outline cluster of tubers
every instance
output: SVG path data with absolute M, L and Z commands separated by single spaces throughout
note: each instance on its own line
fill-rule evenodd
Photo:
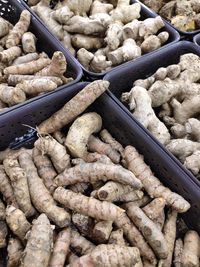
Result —
M 59 86 L 70 82 L 74 79 L 65 77 L 67 70 L 67 63 L 64 54 L 60 51 L 56 51 L 50 59 L 46 53 L 40 53 L 37 51 L 36 38 L 34 34 L 28 31 L 31 19 L 31 15 L 29 11 L 23 10 L 18 21 L 15 25 L 10 24 L 7 20 L 0 18 L 0 111 L 4 110 L 9 107 L 21 103 L 34 96 L 54 90 Z
M 152 51 L 162 46 L 169 39 L 169 33 L 161 30 L 165 25 L 160 16 L 153 18 L 148 18 L 144 20 L 138 20 L 140 17 L 141 5 L 137 3 L 131 5 L 129 0 L 110 1 L 88 0 L 71 0 L 55 1 L 53 8 L 50 0 L 33 1 L 29 0 L 28 3 L 34 11 L 41 19 L 50 30 L 70 51 L 78 60 L 84 68 L 90 71 L 98 73 L 107 71 L 113 67 L 138 57 L 145 53 Z
M 200 83 L 199 85 L 200 76 L 199 72 L 200 66 L 200 58 L 195 54 L 189 53 L 181 56 L 178 64 L 169 65 L 167 68 L 162 67 L 157 70 L 153 75 L 145 79 L 140 79 L 135 81 L 130 92 L 123 93 L 121 97 L 122 101 L 128 102 L 130 108 L 133 112 L 134 117 L 140 121 L 162 144 L 166 145 L 166 148 L 176 156 L 195 175 L 199 178 L 200 168 L 200 122 L 199 118 L 200 110 Z
M 143 156 L 131 145 L 123 147 L 106 129 L 102 129 L 102 117 L 95 112 L 89 112 L 81 113 L 103 93 L 107 90 L 109 85 L 108 81 L 97 80 L 88 85 L 68 102 L 59 110 L 38 126 L 38 137 L 32 149 L 21 148 L 16 150 L 7 149 L 0 152 L 1 163 L 0 168 L 0 248 L 7 248 L 7 267 L 55 267 L 59 266 L 78 267 L 114 267 L 119 266 L 130 267 L 155 266 L 170 267 L 173 261 L 175 267 L 181 267 L 199 266 L 200 239 L 198 233 L 185 227 L 179 234 L 179 239 L 175 235 L 179 224 L 177 220 L 178 213 L 185 213 L 191 206 L 186 200 L 163 185 L 144 161 Z M 72 125 L 67 132 L 60 128 L 68 124 Z
M 182 31 L 193 31 L 200 28 L 200 5 L 198 0 L 141 0 L 143 3 L 169 21 L 177 28 Z

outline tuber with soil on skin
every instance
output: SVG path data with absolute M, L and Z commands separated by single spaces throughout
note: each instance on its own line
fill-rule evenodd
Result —
M 51 57 L 50 57 L 39 49 L 40 44 L 40 40 L 37 40 L 36 36 L 29 30 L 30 27 L 31 15 L 29 11 L 23 10 L 20 15 L 19 19 L 14 26 L 8 21 L 2 18 L 0 21 L 0 41 L 2 48 L 0 52 L 0 59 L 1 63 L 0 72 L 0 100 L 2 104 L 1 112 L 10 107 L 24 102 L 32 97 L 52 91 L 58 88 L 59 86 L 70 83 L 73 79 L 72 77 L 68 77 L 68 71 L 66 59 L 64 55 L 61 51 L 55 51 Z
M 105 72 L 116 66 L 128 61 L 133 60 L 145 53 L 150 52 L 163 46 L 169 40 L 169 33 L 164 31 L 165 24 L 160 16 L 153 18 L 141 19 L 141 5 L 138 3 L 130 3 L 130 1 L 112 1 L 106 0 L 102 2 L 98 0 L 91 1 L 56 1 L 53 4 L 49 1 L 42 0 L 36 2 L 34 6 L 33 2 L 29 4 L 34 12 L 38 15 L 48 28 L 78 60 L 86 70 L 97 73 Z
M 188 169 L 198 178 L 200 173 L 199 157 L 200 145 L 199 147 L 200 135 L 199 137 L 200 123 L 199 117 L 200 111 L 200 86 L 199 82 L 200 78 L 199 73 L 200 63 L 200 59 L 198 55 L 191 53 L 187 53 L 180 56 L 178 63 L 163 67 L 158 68 L 152 75 L 143 79 L 139 79 L 133 82 L 133 86 L 129 92 L 122 93 L 121 97 L 121 101 L 127 103 L 134 117 L 158 139 L 161 143 L 165 145 L 167 149 L 179 159 L 184 165 Z
M 0 153 L 6 171 L 1 167 L 0 179 L 1 185 L 0 189 L 4 198 L 0 203 L 0 240 L 7 249 L 8 266 L 13 267 L 49 266 L 53 267 L 62 266 L 94 266 L 107 267 L 124 266 L 131 267 L 154 266 L 158 263 L 171 262 L 175 230 L 175 226 L 180 227 L 176 222 L 177 212 L 186 212 L 190 207 L 189 203 L 179 195 L 171 191 L 160 182 L 153 174 L 141 155 L 131 146 L 123 147 L 111 132 L 101 129 L 104 122 L 98 113 L 84 111 L 90 105 L 87 92 L 89 91 L 93 102 L 109 84 L 103 81 L 95 81 L 85 88 L 80 97 L 80 92 L 64 106 L 73 107 L 69 112 L 66 124 L 71 122 L 70 127 L 61 128 L 64 122 L 55 120 L 54 113 L 50 120 L 54 119 L 55 123 L 49 133 L 45 135 L 38 132 L 38 139 L 33 142 L 33 150 L 23 148 L 14 152 L 8 149 Z M 26 174 L 28 188 L 32 205 L 37 212 L 28 219 L 20 208 L 8 205 L 17 202 L 13 195 L 19 193 L 12 180 L 15 175 L 14 170 Z M 188 253 L 197 252 L 193 248 L 189 248 Z M 186 235 L 185 243 L 186 249 L 189 244 Z M 85 99 L 84 103 L 79 103 L 79 99 Z M 82 106 L 82 111 L 78 110 L 78 104 Z M 91 118 L 97 120 L 97 124 L 92 122 Z M 7 245 L 6 241 L 6 236 L 10 237 Z M 197 245 L 197 237 L 192 246 Z M 62 114 L 63 108 L 56 113 Z M 65 142 L 71 149 L 64 147 Z M 90 158 L 94 162 L 85 162 Z M 99 92 L 95 91 L 101 86 Z M 45 122 L 45 127 L 50 126 Z M 74 142 L 75 148 L 71 148 Z M 164 214 L 168 214 L 166 220 Z M 60 142 L 53 138 L 57 137 Z

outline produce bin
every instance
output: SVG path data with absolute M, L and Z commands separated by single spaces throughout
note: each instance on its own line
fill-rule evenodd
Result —
M 185 39 L 192 40 L 193 36 L 199 33 L 200 33 L 200 29 L 198 29 L 191 31 L 187 31 L 189 32 L 180 30 L 178 28 L 172 25 L 172 23 L 171 23 L 167 20 L 162 17 L 165 22 L 177 31 L 178 31 L 181 37 L 181 39 Z M 160 15 L 154 11 L 155 10 L 149 8 L 148 6 L 144 5 L 141 1 L 137 0 L 134 1 L 137 2 L 144 6 L 145 6 L 145 9 L 146 7 L 149 11 L 150 12 L 155 15 Z
M 52 36 L 40 22 L 39 22 L 33 15 L 31 19 L 30 30 L 33 34 L 34 33 L 37 39 L 37 48 L 39 52 L 45 51 L 51 57 L 55 51 L 62 51 L 66 58 L 68 68 L 67 72 L 67 76 L 71 77 L 75 80 L 69 83 L 72 84 L 77 83 L 82 77 L 82 69 L 76 61 L 69 52 L 64 49 L 56 39 L 52 38 Z M 26 8 L 17 0 L 12 0 L 6 1 L 0 0 L 0 8 L 1 16 L 6 19 L 12 23 L 16 23 L 18 20 L 21 13 Z M 0 113 L 0 116 L 2 116 L 6 113 L 16 108 L 17 108 L 24 104 L 22 103 L 9 108 L 8 110 L 6 109 Z M 38 99 L 42 96 L 37 96 L 26 101 L 26 102 L 30 102 L 34 100 Z M 59 87 L 53 91 L 57 91 L 66 87 L 68 84 Z M 44 94 L 47 95 L 53 93 L 51 92 Z
M 167 31 L 169 34 L 169 38 L 165 45 L 158 49 L 159 50 L 166 46 L 167 46 L 179 41 L 180 40 L 180 36 L 178 32 L 174 29 L 167 23 L 165 23 L 165 27 L 161 29 L 163 30 L 161 31 Z M 96 79 L 101 78 L 109 72 L 110 72 L 110 70 L 99 73 L 92 72 L 87 70 L 79 63 L 83 70 L 85 75 L 85 79 L 91 80 L 95 80 Z M 143 5 L 142 4 L 141 13 L 141 18 L 138 20 L 143 20 L 147 18 L 155 18 L 157 15 Z M 45 25 L 42 21 L 28 6 L 25 2 L 28 2 L 25 0 L 21 0 L 21 1 L 28 10 L 33 13 L 35 17 L 45 26 Z M 111 69 L 116 69 L 122 65 L 127 64 L 125 63 L 122 64 Z M 134 0 L 130 2 L 132 3 L 136 3 L 137 1 Z M 130 61 L 134 61 L 138 60 L 138 58 L 136 59 Z M 143 57 L 146 56 L 145 54 L 141 56 Z M 54 36 L 57 41 L 59 40 Z M 155 53 L 153 52 L 155 51 L 151 52 L 149 53 Z M 12 1 L 14 0 L 10 0 Z
M 103 122 L 103 126 L 120 142 L 125 146 L 126 145 L 130 144 L 136 147 L 140 153 L 144 155 L 144 158 L 147 164 L 149 164 L 156 175 L 162 182 L 172 190 L 180 194 L 190 202 L 192 206 L 190 210 L 183 215 L 187 224 L 200 231 L 200 222 L 196 219 L 200 214 L 200 189 L 187 173 L 168 153 L 164 151 L 154 139 L 130 116 L 120 107 L 115 102 L 110 96 L 105 93 L 88 108 L 89 111 L 94 111 L 101 115 Z M 60 108 L 77 93 L 89 83 L 79 83 L 74 85 L 69 86 L 68 89 L 60 90 L 55 94 L 48 95 L 36 101 L 26 104 L 12 112 L 8 113 L 6 117 L 0 118 L 0 149 L 3 150 L 12 142 L 12 147 L 20 147 L 25 144 L 27 147 L 31 147 L 32 140 L 34 136 L 28 140 L 24 140 L 24 134 L 28 132 L 27 128 L 22 124 L 27 124 L 30 126 L 35 127 L 44 120 Z
M 172 45 L 154 53 L 155 54 L 148 55 L 144 58 L 138 59 L 137 61 L 128 63 L 125 65 L 117 69 L 112 71 L 105 76 L 104 79 L 110 82 L 109 90 L 109 94 L 114 101 L 132 118 L 133 121 L 140 125 L 147 134 L 151 138 L 156 142 L 159 143 L 159 147 L 174 160 L 179 167 L 200 187 L 200 183 L 194 175 L 184 167 L 182 163 L 169 152 L 166 149 L 162 144 L 158 142 L 156 138 L 146 129 L 138 122 L 133 118 L 132 114 L 129 110 L 127 105 L 123 104 L 120 99 L 122 93 L 128 91 L 132 88 L 133 82 L 138 79 L 143 79 L 148 77 L 154 73 L 159 67 L 165 67 L 169 65 L 178 63 L 180 56 L 186 53 L 194 53 L 200 56 L 200 48 L 191 42 L 186 41 L 182 41 L 178 43 L 173 45 Z

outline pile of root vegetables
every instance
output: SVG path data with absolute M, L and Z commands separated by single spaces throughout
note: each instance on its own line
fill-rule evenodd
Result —
M 198 0 L 170 0 L 172 1 L 166 0 L 141 0 L 143 3 L 166 19 L 170 21 L 175 27 L 182 31 L 193 31 L 200 28 L 200 5 Z
M 23 10 L 18 21 L 14 26 L 1 17 L 0 20 L 0 110 L 4 110 L 4 109 L 23 102 L 30 98 L 53 90 L 62 84 L 66 84 L 73 80 L 73 78 L 66 78 L 67 66 L 66 58 L 62 52 L 56 51 L 50 59 L 46 53 L 39 53 L 37 50 L 37 41 L 36 37 L 32 32 L 28 31 L 30 24 L 31 16 L 28 11 Z
M 37 14 L 54 35 L 62 42 L 87 70 L 98 73 L 107 71 L 113 67 L 121 64 L 124 62 L 135 59 L 143 54 L 154 50 L 166 43 L 169 37 L 169 33 L 162 30 L 165 26 L 164 22 L 162 21 L 161 17 L 151 18 L 143 20 L 139 20 L 140 17 L 141 5 L 137 3 L 131 5 L 129 0 L 110 1 L 88 0 L 72 1 L 74 0 L 54 1 L 54 5 L 51 5 L 52 1 L 48 0 L 34 1 L 29 0 L 28 4 L 32 6 L 33 11 Z
M 200 66 L 200 59 L 198 55 L 190 53 L 181 56 L 178 64 L 169 65 L 167 68 L 162 67 L 157 70 L 153 75 L 143 80 L 141 79 L 135 81 L 130 92 L 123 93 L 121 99 L 129 104 L 129 108 L 133 112 L 133 116 L 141 123 L 171 152 L 195 175 L 199 178 L 200 168 L 200 122 L 199 118 L 200 112 L 200 76 L 199 72 Z
M 174 261 L 174 266 L 199 266 L 199 258 L 200 240 L 197 232 L 184 226 L 184 231 L 178 227 L 177 219 L 178 213 L 184 213 L 190 208 L 190 204 L 181 196 L 164 186 L 154 174 L 136 149 L 130 145 L 124 147 L 103 127 L 102 117 L 95 112 L 86 112 L 81 114 L 90 104 L 108 88 L 110 82 L 98 80 L 88 85 L 48 119 L 38 125 L 38 137 L 31 150 L 23 148 L 13 151 L 9 149 L 0 152 L 2 163 L 0 167 L 0 190 L 1 194 L 0 209 L 0 247 L 7 249 L 7 266 L 34 267 L 53 267 L 58 266 L 79 267 L 112 267 L 121 266 L 134 267 L 163 266 L 170 267 Z M 60 128 L 71 122 L 69 130 L 65 131 Z M 179 235 L 177 240 L 177 230 Z

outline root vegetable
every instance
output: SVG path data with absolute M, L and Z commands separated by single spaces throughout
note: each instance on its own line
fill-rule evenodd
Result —
M 98 80 L 93 82 L 88 85 L 69 101 L 58 111 L 51 116 L 51 117 L 40 124 L 38 128 L 40 133 L 50 133 L 60 129 L 65 125 L 73 120 L 77 116 L 81 113 L 91 104 L 104 92 L 105 92 L 109 85 L 109 81 L 107 81 Z
M 130 204 L 126 204 L 127 208 L 127 213 L 129 217 L 133 222 L 140 230 L 147 241 L 159 259 L 166 259 L 168 256 L 168 249 L 166 241 L 161 231 L 153 222 L 153 221 L 149 219 L 141 209 L 135 205 L 128 203 Z
M 9 24 L 6 20 L 1 17 L 0 20 L 0 26 L 1 24 L 0 31 L 0 38 L 4 37 L 5 36 L 9 33 L 10 28 Z
M 33 74 L 37 72 L 45 67 L 50 64 L 51 60 L 47 58 L 40 58 L 38 59 L 27 63 L 19 64 L 21 65 L 10 66 L 4 69 L 4 74 L 8 75 L 11 74 L 23 74 L 21 75 Z
M 181 262 L 182 265 L 180 266 L 186 267 L 193 266 L 198 267 L 199 265 L 199 255 L 200 241 L 198 233 L 194 231 L 191 230 L 187 232 L 184 238 L 184 245 L 182 253 Z
M 49 261 L 51 253 L 53 236 L 53 231 L 52 229 L 49 221 L 45 214 L 41 214 L 33 223 L 32 229 L 31 229 L 27 243 L 26 247 L 23 253 L 22 261 L 20 265 L 20 267 L 36 267 L 34 266 L 41 267 L 48 267 L 49 265 Z
M 75 14 L 67 7 L 69 6 L 64 6 L 52 12 L 52 17 L 61 24 L 67 24 L 68 20 Z
M 54 166 L 58 173 L 62 172 L 64 170 L 69 168 L 70 166 L 70 157 L 67 152 L 65 147 L 55 140 L 53 137 L 49 136 L 45 136 L 43 137 L 41 136 L 34 144 L 35 147 L 43 153 L 41 154 L 45 154 L 49 155 L 51 159 Z
M 65 141 L 65 137 L 66 138 L 64 134 L 63 132 L 62 134 L 62 132 L 58 130 L 59 131 L 54 132 L 53 134 L 53 138 L 57 140 L 59 143 L 63 145 Z
M 113 9 L 113 5 L 108 3 L 103 3 L 97 0 L 95 0 L 94 2 L 93 0 L 93 4 L 92 2 L 90 13 L 91 15 L 103 13 L 108 13 Z
M 141 22 L 139 29 L 139 35 L 140 37 L 144 37 L 145 39 L 149 36 L 155 34 L 162 28 L 165 26 L 163 21 L 161 17 L 159 16 L 158 16 L 154 18 L 149 18 Z
M 57 225 L 60 227 L 64 227 L 68 225 L 69 224 L 70 216 L 63 208 L 58 207 L 48 191 L 40 178 L 37 173 L 37 170 L 32 160 L 31 156 L 24 152 L 19 157 L 19 162 L 21 166 L 25 171 L 27 176 L 29 189 L 30 193 L 31 199 L 36 209 L 41 212 L 44 212 L 49 218 L 51 220 Z
M 56 187 L 54 182 L 54 178 L 55 178 L 57 174 L 50 160 L 47 156 L 43 155 L 42 154 L 36 147 L 33 150 L 33 160 L 35 165 L 36 165 L 39 176 L 41 177 L 47 189 L 52 193 Z
M 27 32 L 23 34 L 22 39 L 22 46 L 24 53 L 31 53 L 36 52 L 36 38 L 34 34 L 30 32 Z
M 89 11 L 92 4 L 92 0 L 68 0 L 67 3 L 67 5 L 71 11 L 72 11 L 77 15 L 79 15 L 86 16 L 86 15 Z
M 148 204 L 150 203 L 151 199 L 148 195 L 144 195 L 141 199 L 135 200 L 133 201 L 134 205 L 137 205 L 139 207 L 143 207 Z
M 108 27 L 106 34 L 105 41 L 106 42 L 109 49 L 110 50 L 112 51 L 117 49 L 121 44 L 123 39 L 122 36 L 122 31 L 123 27 L 121 23 L 115 22 L 116 23 L 111 23 Z
M 26 233 L 30 230 L 31 226 L 31 225 L 27 220 L 24 213 L 19 209 L 16 208 L 12 206 L 7 206 L 6 211 L 6 221 L 9 227 L 16 236 L 23 242 L 25 241 L 24 238 L 25 240 Z
M 37 79 L 29 80 L 25 80 L 20 83 L 17 84 L 16 88 L 18 88 L 24 92 L 25 92 L 26 95 L 36 95 L 42 93 L 48 92 L 53 90 L 57 88 L 57 84 L 54 82 L 50 80 L 43 78 L 39 78 Z
M 141 56 L 141 49 L 136 43 L 134 40 L 129 38 L 124 41 L 122 46 L 115 50 L 108 53 L 108 60 L 112 62 L 113 65 L 118 65 L 124 62 L 132 60 L 140 56 Z
M 166 221 L 164 225 L 163 231 L 165 239 L 167 243 L 168 249 L 168 255 L 166 259 L 163 259 L 159 261 L 158 266 L 161 267 L 166 267 L 171 266 L 172 262 L 173 253 L 174 249 L 174 245 L 176 237 L 176 228 L 177 212 L 172 210 L 173 211 L 169 211 L 167 217 Z
M 64 33 L 64 37 L 62 42 L 64 46 L 68 49 L 69 49 L 70 53 L 74 56 L 75 56 L 76 52 L 72 45 L 71 40 L 71 35 L 65 31 Z
M 12 47 L 5 50 L 1 52 L 0 53 L 0 61 L 7 63 L 12 61 L 18 57 L 20 56 L 22 51 L 21 50 L 18 46 L 12 46 Z
M 187 157 L 186 158 L 184 162 L 184 166 L 191 171 L 192 171 L 193 174 L 196 175 L 199 173 L 200 169 L 200 151 L 195 151 L 193 154 Z
M 138 262 L 140 261 L 140 256 L 138 248 L 122 246 L 110 244 L 108 245 L 100 245 L 95 248 L 91 253 L 78 259 L 66 267 L 91 266 L 107 267 L 120 265 L 125 267 L 129 267 L 133 266 Z
M 99 49 L 100 48 L 103 46 L 104 42 L 103 38 L 98 37 L 88 36 L 80 34 L 74 34 L 71 39 L 72 43 L 73 46 L 78 49 L 83 48 L 85 48 L 87 50 Z
M 100 221 L 95 224 L 95 225 L 92 232 L 92 239 L 93 239 L 99 244 L 103 243 L 107 243 L 108 240 L 110 235 L 113 228 L 112 226 L 113 222 L 111 221 Z
M 148 204 L 144 207 L 142 209 L 145 213 L 157 226 L 158 227 L 162 230 L 165 220 L 165 215 L 164 208 L 166 203 L 164 199 L 162 198 L 156 198 L 153 200 Z
M 139 35 L 139 29 L 141 22 L 136 19 L 132 21 L 123 26 L 123 38 L 126 39 L 131 38 L 135 40 L 138 39 Z
M 168 143 L 170 139 L 170 135 L 168 130 L 164 123 L 159 120 L 155 114 L 155 113 L 152 107 L 152 103 L 151 98 L 145 88 L 138 86 L 134 86 L 129 93 L 123 93 L 122 96 L 122 101 L 127 101 L 128 99 L 130 110 L 134 110 L 133 112 L 133 116 L 146 128 L 158 139 L 161 143 L 166 144 Z
M 110 146 L 110 145 L 103 142 L 98 138 L 93 135 L 90 135 L 87 145 L 88 145 L 88 149 L 93 152 L 98 152 L 100 154 L 107 155 L 115 164 L 119 163 L 120 159 L 120 154 Z
M 119 154 L 123 154 L 124 149 L 122 145 L 116 140 L 112 136 L 106 129 L 104 129 L 100 132 L 100 136 L 103 141 L 108 144 L 110 144 L 111 147 L 117 151 L 121 153 Z
M 109 220 L 113 221 L 113 220 L 118 218 L 124 211 L 120 208 L 113 204 L 108 202 L 102 202 L 93 198 L 84 196 L 85 195 L 75 193 L 69 190 L 65 189 L 61 187 L 58 187 L 54 192 L 54 199 L 66 207 L 79 213 L 90 216 L 98 220 Z
M 66 228 L 64 229 L 58 233 L 56 240 L 54 244 L 53 250 L 50 260 L 48 267 L 53 267 L 64 266 L 65 260 L 69 252 L 70 240 L 71 232 L 69 228 Z
M 71 247 L 75 250 L 77 254 L 81 255 L 85 255 L 93 251 L 95 247 L 95 245 L 84 237 L 80 235 L 77 231 L 73 230 L 71 230 L 71 232 L 70 247 Z
M 111 232 L 108 242 L 108 244 L 114 244 L 122 246 L 125 246 L 126 245 L 123 235 L 123 230 L 121 229 L 117 229 L 119 230 L 113 231 Z
M 125 236 L 131 245 L 136 247 L 139 249 L 141 256 L 150 261 L 150 262 L 155 264 L 156 262 L 157 261 L 153 251 L 152 250 L 140 232 L 136 227 L 130 220 L 128 216 L 124 213 L 114 221 L 115 224 L 118 228 L 123 230 Z
M 94 226 L 94 220 L 92 218 L 82 214 L 78 213 L 74 213 L 73 215 L 72 213 L 72 221 L 73 223 L 77 228 L 83 236 L 87 236 L 90 237 L 92 232 L 92 230 Z
M 21 64 L 30 62 L 34 60 L 37 60 L 39 58 L 39 54 L 35 52 L 36 53 L 29 53 L 25 55 L 18 57 L 12 62 L 12 66 Z
M 32 81 L 30 80 L 45 79 L 47 81 L 52 81 L 58 85 L 56 86 L 62 85 L 63 83 L 63 82 L 59 77 L 51 76 L 44 76 L 40 77 L 32 75 L 9 75 L 8 78 L 8 84 L 10 85 L 14 85 L 14 86 L 18 84 L 19 83 L 23 82 L 25 80 Z
M 33 216 L 35 212 L 35 210 L 31 203 L 31 202 L 28 185 L 26 174 L 22 168 L 20 166 L 18 160 L 10 157 L 4 160 L 3 163 L 5 171 L 10 179 L 12 187 L 13 187 L 14 194 L 19 207 L 24 213 L 27 217 Z
M 175 267 L 180 267 L 182 266 L 181 263 L 182 265 L 181 261 L 183 249 L 183 242 L 181 238 L 180 238 L 176 240 L 174 250 L 174 258 L 173 263 Z
M 22 256 L 23 248 L 23 247 L 19 239 L 15 238 L 9 238 L 7 249 L 7 254 L 8 252 L 7 259 L 7 267 L 14 267 L 19 266 L 20 260 Z
M 140 179 L 144 187 L 144 188 L 151 197 L 161 197 L 165 199 L 167 205 L 169 205 L 173 207 L 176 211 L 180 213 L 185 212 L 190 208 L 190 204 L 181 196 L 173 192 L 169 189 L 163 186 L 161 182 L 154 176 L 151 170 L 147 164 L 146 166 L 146 164 L 141 156 L 136 150 L 135 148 L 131 146 L 127 146 L 125 149 L 124 156 L 128 166 L 128 169 L 132 171 L 136 176 L 139 180 Z
M 97 162 L 95 163 L 84 163 L 71 168 L 67 169 L 62 173 L 58 175 L 55 179 L 56 184 L 59 186 L 68 185 L 77 183 L 82 182 L 89 182 L 93 183 L 100 180 L 106 181 L 108 180 L 112 180 L 121 183 L 125 184 L 130 185 L 134 188 L 132 189 L 138 189 L 142 188 L 142 185 L 140 181 L 136 178 L 135 177 L 132 172 L 131 172 L 119 165 L 107 164 Z
M 17 207 L 17 203 L 15 198 L 13 190 L 10 183 L 9 178 L 8 178 L 2 165 L 0 167 L 0 192 L 2 193 L 3 197 L 3 198 L 7 204 L 11 204 Z
M 11 31 L 9 33 L 6 43 L 6 47 L 9 48 L 13 47 L 19 44 L 24 33 L 28 30 L 31 18 L 31 15 L 29 11 L 27 10 L 23 10 L 21 13 L 19 20 L 15 25 Z
M 19 88 L 9 86 L 6 84 L 0 84 L 0 99 L 5 103 L 6 103 L 10 106 L 24 102 L 26 100 L 26 96 L 24 92 Z
M 74 192 L 77 193 L 81 193 L 85 194 L 89 189 L 90 191 L 90 187 L 91 187 L 89 183 L 77 183 L 73 185 L 70 185 L 68 188 Z
M 101 22 L 96 19 L 92 19 L 87 17 L 75 16 L 73 16 L 73 17 L 69 19 L 64 27 L 63 26 L 64 30 L 65 30 L 70 33 L 77 33 L 87 35 L 98 35 L 102 33 L 106 30 L 104 26 Z
M 64 55 L 61 51 L 58 51 L 54 52 L 54 53 L 50 64 L 38 72 L 37 71 L 36 75 L 43 76 L 54 76 L 61 77 L 66 72 L 67 68 L 67 64 L 66 59 Z
M 161 33 L 156 36 L 157 35 L 151 35 L 146 38 L 142 43 L 141 46 L 141 50 L 145 53 L 147 53 L 155 50 L 159 48 L 167 41 L 169 37 L 169 33 L 167 32 L 161 32 Z
M 138 3 L 134 3 L 136 4 L 129 5 L 129 3 L 127 0 L 126 2 L 122 0 L 123 1 L 118 1 L 116 9 L 110 12 L 111 16 L 114 21 L 119 21 L 123 23 L 124 24 L 126 24 L 130 22 L 135 19 L 137 19 L 140 17 L 141 5 Z
M 93 53 L 92 53 L 88 51 L 84 48 L 80 48 L 77 52 L 77 58 L 82 65 L 87 69 L 91 68 L 90 67 L 90 64 L 92 60 L 94 57 Z
M 100 131 L 100 130 L 102 126 L 102 121 L 101 116 L 94 112 L 89 112 L 91 113 L 86 113 L 75 120 L 69 130 L 65 141 L 65 145 L 69 150 L 71 152 L 72 156 L 81 158 L 86 159 L 88 153 L 87 148 L 88 140 L 91 134 Z
M 134 191 L 133 187 L 132 187 L 129 185 L 124 185 L 120 183 L 109 181 L 104 186 L 99 189 L 98 188 L 97 194 L 99 199 L 102 200 L 114 202 L 115 201 L 121 201 L 121 197 L 123 200 L 123 196 L 126 197 L 129 193 L 133 193 L 132 196 L 132 198 L 134 194 L 135 198 L 136 199 L 132 199 L 132 201 L 139 199 L 137 198 L 142 198 L 143 194 L 142 191 L 137 191 L 139 190 Z
M 106 71 L 110 69 L 112 65 L 112 62 L 107 60 L 106 61 L 106 56 L 102 55 L 95 55 L 92 60 L 90 64 L 90 70 L 94 72 L 101 72 Z

